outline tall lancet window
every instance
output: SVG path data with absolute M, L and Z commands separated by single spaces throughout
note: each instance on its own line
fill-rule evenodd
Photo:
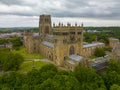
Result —
M 69 50 L 69 55 L 71 55 L 75 53 L 74 46 L 71 46 Z

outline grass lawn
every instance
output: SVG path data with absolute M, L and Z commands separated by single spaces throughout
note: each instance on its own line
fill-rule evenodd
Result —
M 31 61 L 24 61 L 20 67 L 18 71 L 18 72 L 23 73 L 25 73 L 31 71 L 33 68 L 34 65 L 35 69 L 39 69 L 43 66 L 49 64 L 50 64 L 50 63 L 38 61 L 33 62 Z
M 45 58 L 43 56 L 37 53 L 33 54 L 26 53 L 28 52 L 26 51 L 25 47 L 20 47 L 19 50 L 14 50 L 11 52 L 20 54 L 26 59 L 40 59 Z

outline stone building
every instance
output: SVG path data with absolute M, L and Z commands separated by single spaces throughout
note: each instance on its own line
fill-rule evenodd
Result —
M 52 28 L 51 21 L 51 16 L 49 15 L 40 15 L 39 26 L 39 33 L 32 33 L 30 32 L 25 34 L 24 37 L 24 44 L 27 49 L 27 50 L 29 53 L 33 53 L 37 52 L 42 54 L 43 55 L 47 58 L 53 61 L 56 65 L 61 66 L 65 66 L 65 67 L 70 69 L 73 70 L 76 65 L 83 64 L 87 66 L 87 61 L 85 57 L 90 56 L 92 55 L 95 48 L 98 47 L 102 47 L 105 45 L 102 43 L 98 43 L 98 42 L 93 44 L 83 45 L 83 24 L 80 26 L 79 27 L 76 23 L 73 27 L 70 23 L 67 23 L 67 25 L 63 25 L 63 23 L 59 23 L 59 25 L 55 25 L 54 23 Z
M 24 45 L 26 48 L 29 54 L 30 53 L 38 53 L 39 51 L 39 47 L 40 37 L 39 33 L 36 33 L 28 32 L 24 34 Z
M 100 42 L 93 42 L 95 43 L 87 44 L 83 45 L 83 48 L 81 56 L 82 55 L 86 57 L 92 56 L 93 55 L 96 48 L 104 48 L 105 46 L 105 44 Z
M 112 54 L 111 55 L 119 60 L 120 63 L 120 43 L 119 39 L 115 38 L 110 38 L 109 40 L 109 44 L 112 49 Z
M 90 60 L 89 65 L 90 67 L 96 69 L 96 70 L 98 74 L 102 74 L 103 72 L 104 71 L 105 71 L 109 64 L 109 60 L 112 58 L 108 55 L 107 55 L 103 57 L 100 57 Z
M 119 39 L 115 38 L 109 38 L 109 46 L 112 48 L 114 48 L 120 45 L 120 43 Z

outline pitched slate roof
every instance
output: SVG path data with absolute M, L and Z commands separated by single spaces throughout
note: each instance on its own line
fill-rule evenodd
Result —
M 54 48 L 54 44 L 50 42 L 44 41 L 42 42 L 41 43 L 41 44 L 49 47 Z
M 54 39 L 54 36 L 52 35 L 46 35 L 46 38 L 50 39 Z
M 79 61 L 84 58 L 82 57 L 84 56 L 81 56 L 73 54 L 74 55 L 70 55 L 69 58 L 73 59 L 71 60 Z
M 95 43 L 83 45 L 83 48 L 93 47 L 99 45 L 103 45 L 105 43 L 96 42 L 98 43 Z

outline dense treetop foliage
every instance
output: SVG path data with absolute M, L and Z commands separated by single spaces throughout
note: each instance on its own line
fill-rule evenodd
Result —
M 18 70 L 19 68 L 19 67 L 23 61 L 25 59 L 19 54 L 14 54 L 8 49 L 1 49 L 0 52 L 0 68 L 5 71 L 14 70 Z
M 43 67 L 39 70 L 34 69 L 25 75 L 14 72 L 12 72 L 8 75 L 6 74 L 0 77 L 0 84 L 2 89 L 7 88 L 13 89 L 15 88 L 19 88 L 21 90 L 89 90 L 100 89 L 105 90 L 105 86 L 102 79 L 99 75 L 97 75 L 95 71 L 91 69 L 86 68 L 82 66 L 77 67 L 75 71 L 74 72 L 59 70 L 54 65 L 50 64 Z M 13 82 L 12 80 L 13 78 Z M 78 74 L 80 75 L 77 75 Z
M 106 51 L 102 48 L 96 48 L 94 54 L 96 57 L 102 57 L 106 55 L 105 52 Z
M 111 59 L 110 64 L 109 62 L 109 66 L 107 70 L 102 76 L 103 79 L 106 87 L 107 87 L 107 90 L 109 90 L 109 89 L 112 90 L 119 90 L 119 89 L 115 89 L 113 88 L 119 87 L 120 88 L 120 63 L 117 63 L 119 62 L 115 59 Z M 115 84 L 115 85 L 114 86 L 114 84 Z M 111 88 L 112 89 L 110 89 L 110 88 Z
M 120 86 L 115 84 L 113 84 L 110 89 L 111 90 L 120 90 Z
M 87 68 L 83 66 L 77 66 L 74 71 L 66 71 L 57 69 L 53 64 L 49 64 L 45 66 L 43 66 L 40 70 L 34 69 L 26 74 L 21 74 L 17 72 L 10 72 L 9 74 L 5 74 L 0 76 L 0 88 L 3 90 L 14 90 L 12 89 L 21 90 L 119 90 L 120 86 L 120 65 L 116 60 L 112 59 L 109 64 L 109 66 L 108 68 L 102 76 L 97 74 L 95 70 L 91 68 Z

